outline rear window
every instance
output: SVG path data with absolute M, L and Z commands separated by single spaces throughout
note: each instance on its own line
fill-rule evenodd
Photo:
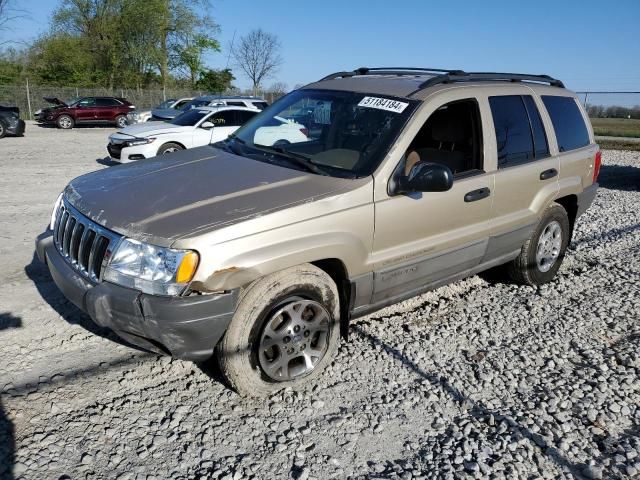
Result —
M 582 115 L 573 97 L 551 96 L 546 96 L 542 95 L 542 100 L 550 116 L 556 136 L 560 152 L 568 151 L 586 146 L 590 143 L 589 134 Z
M 97 98 L 96 101 L 96 105 L 100 107 L 102 107 L 121 106 L 122 104 L 117 100 L 113 98 Z

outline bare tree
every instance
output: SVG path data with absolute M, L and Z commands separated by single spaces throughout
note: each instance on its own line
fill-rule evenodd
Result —
M 255 29 L 239 39 L 238 45 L 233 47 L 232 54 L 237 65 L 252 82 L 253 93 L 256 95 L 263 80 L 274 75 L 283 62 L 279 52 L 281 47 L 280 43 L 276 35 L 266 32 L 261 29 Z
M 16 9 L 12 5 L 15 0 L 0 0 L 0 34 L 5 31 L 10 31 L 11 22 L 16 19 L 24 15 L 24 11 Z M 14 43 L 11 41 L 2 41 L 1 35 L 0 36 L 0 45 L 10 43 Z

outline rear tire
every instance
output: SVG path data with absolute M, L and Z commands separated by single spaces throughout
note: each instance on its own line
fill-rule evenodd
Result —
M 560 267 L 570 239 L 570 225 L 567 213 L 561 205 L 555 203 L 546 209 L 538 225 L 532 235 L 522 247 L 520 255 L 507 265 L 507 271 L 510 277 L 516 282 L 532 286 L 541 285 L 549 282 L 553 279 Z
M 56 120 L 56 124 L 58 128 L 63 129 L 72 129 L 74 126 L 74 121 L 72 117 L 68 115 L 62 115 Z
M 216 349 L 221 372 L 232 388 L 242 395 L 264 397 L 287 387 L 297 388 L 317 377 L 334 358 L 339 342 L 339 297 L 337 287 L 329 275 L 322 270 L 310 264 L 302 264 L 261 278 L 251 284 L 244 290 L 228 330 Z
M 173 153 L 184 149 L 185 148 L 176 143 L 168 142 L 170 143 L 163 144 L 159 149 L 157 155 L 162 155 L 170 153 Z
M 122 115 L 120 115 L 115 118 L 115 123 L 118 129 L 119 128 L 125 128 L 128 124 L 126 116 Z

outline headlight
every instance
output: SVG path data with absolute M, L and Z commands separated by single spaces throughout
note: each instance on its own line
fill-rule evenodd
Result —
M 198 265 L 199 257 L 196 252 L 188 250 L 180 250 L 160 247 L 125 238 L 120 243 L 111 257 L 103 275 L 103 279 L 123 286 L 139 290 L 145 293 L 159 295 L 180 295 L 192 279 Z
M 53 210 L 51 215 L 49 228 L 52 230 L 54 229 L 55 223 L 56 218 L 58 210 L 62 202 L 63 194 L 64 193 L 60 193 L 54 205 Z
M 151 137 L 149 138 L 138 138 L 124 142 L 127 147 L 149 144 L 155 141 L 156 138 Z

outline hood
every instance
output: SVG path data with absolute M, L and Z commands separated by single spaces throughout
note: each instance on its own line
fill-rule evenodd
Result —
M 159 135 L 180 132 L 186 129 L 193 129 L 193 127 L 187 126 L 180 126 L 162 122 L 145 122 L 128 126 L 111 135 L 110 138 L 117 139 L 121 138 L 123 139 L 127 139 L 131 137 L 146 137 L 154 135 Z
M 65 189 L 65 198 L 79 211 L 106 228 L 134 239 L 168 247 L 177 239 L 191 234 L 208 232 L 249 219 L 353 189 L 356 183 L 352 180 L 317 175 L 282 167 L 234 155 L 210 146 L 205 146 L 150 159 L 101 170 L 74 179 Z
M 172 119 L 184 112 L 181 110 L 174 109 L 170 108 L 166 108 L 168 109 L 154 109 L 151 111 L 152 115 L 159 118 L 168 119 Z
M 67 106 L 67 104 L 61 100 L 56 97 L 43 97 L 44 100 L 49 103 L 58 106 Z

